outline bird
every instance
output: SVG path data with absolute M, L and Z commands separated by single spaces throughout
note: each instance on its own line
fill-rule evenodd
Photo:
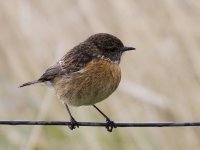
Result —
M 70 123 L 69 128 L 72 130 L 79 127 L 78 123 L 72 115 L 70 111 L 69 106 L 92 106 L 105 117 L 106 121 L 106 129 L 110 132 L 116 127 L 115 123 L 96 106 L 95 104 L 105 99 L 111 95 L 117 88 L 120 82 L 121 78 L 121 70 L 119 65 L 121 60 L 122 54 L 127 51 L 134 50 L 136 49 L 133 47 L 129 47 L 125 46 L 120 39 L 115 36 L 111 34 L 105 33 L 97 33 L 92 35 L 82 42 L 71 49 L 72 50 L 67 51 L 65 55 L 53 65 L 44 71 L 44 72 L 39 79 L 25 83 L 19 86 L 20 88 L 23 87 L 39 83 L 44 83 L 49 84 L 53 87 L 58 98 L 63 102 L 66 109 L 70 118 Z

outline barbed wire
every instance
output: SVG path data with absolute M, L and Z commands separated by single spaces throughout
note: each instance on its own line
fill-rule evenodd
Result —
M 200 122 L 135 122 L 133 123 L 129 122 L 131 123 L 115 123 L 115 126 L 118 127 L 183 127 L 196 126 L 200 126 Z M 26 121 L 18 120 L 13 121 L 6 120 L 2 120 L 4 121 L 0 121 L 0 125 L 36 125 L 59 126 L 70 126 L 71 124 L 71 122 L 57 121 L 30 121 L 24 120 Z M 95 122 L 77 122 L 77 125 L 80 126 L 100 127 L 106 127 L 107 125 L 107 123 Z

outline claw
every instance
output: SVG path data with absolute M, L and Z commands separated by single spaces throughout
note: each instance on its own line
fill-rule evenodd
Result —
M 70 119 L 70 124 L 67 126 L 72 130 L 76 128 L 76 127 L 79 128 L 78 122 L 72 117 Z
M 117 127 L 113 121 L 111 121 L 108 117 L 106 120 L 106 126 L 105 126 L 108 132 L 112 132 L 113 128 L 117 128 Z

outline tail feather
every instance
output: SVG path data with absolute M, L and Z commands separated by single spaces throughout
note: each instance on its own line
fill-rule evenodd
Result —
M 28 82 L 23 84 L 18 87 L 20 88 L 26 86 L 28 86 L 34 84 L 42 82 L 38 80 L 36 80 L 34 81 Z

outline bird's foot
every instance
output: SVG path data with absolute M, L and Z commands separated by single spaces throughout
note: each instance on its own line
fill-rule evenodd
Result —
M 70 117 L 70 124 L 67 126 L 72 130 L 76 128 L 76 127 L 79 128 L 78 122 L 72 117 Z
M 105 126 L 108 132 L 112 132 L 113 128 L 117 128 L 116 124 L 111 120 L 108 118 L 106 120 L 106 126 Z

